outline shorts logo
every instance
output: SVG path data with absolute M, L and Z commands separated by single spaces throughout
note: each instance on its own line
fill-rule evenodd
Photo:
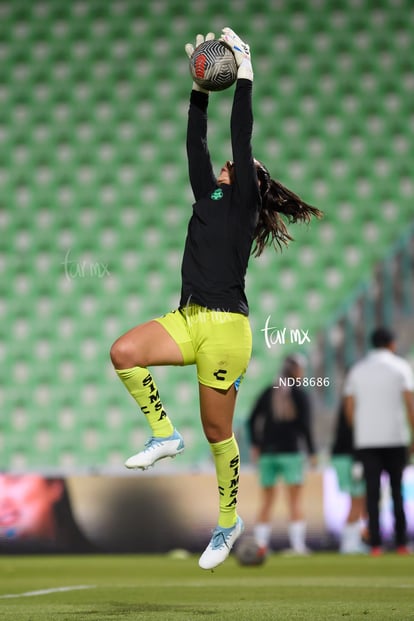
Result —
M 227 370 L 220 369 L 213 373 L 213 374 L 219 382 L 220 381 L 224 381 L 225 379 L 225 377 L 223 377 L 227 374 Z
M 211 199 L 216 200 L 220 200 L 223 196 L 223 192 L 221 188 L 217 188 L 211 195 Z

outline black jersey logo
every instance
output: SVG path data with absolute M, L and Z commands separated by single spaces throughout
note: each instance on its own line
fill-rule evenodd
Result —
M 220 381 L 224 381 L 225 379 L 225 377 L 223 377 L 227 374 L 227 370 L 220 369 L 213 373 L 213 374 L 219 382 Z
M 216 200 L 220 200 L 223 196 L 223 192 L 221 188 L 218 188 L 214 190 L 214 191 L 211 195 L 211 199 Z

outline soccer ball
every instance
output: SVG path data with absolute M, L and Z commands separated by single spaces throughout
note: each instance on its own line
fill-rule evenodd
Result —
M 258 566 L 263 564 L 266 559 L 266 555 L 256 542 L 253 536 L 244 536 L 240 541 L 235 550 L 235 556 L 238 561 L 240 565 L 247 566 Z
M 207 40 L 199 45 L 192 54 L 189 61 L 190 73 L 194 81 L 201 87 L 210 91 L 220 91 L 228 88 L 234 83 L 237 77 L 237 66 L 233 52 L 230 49 L 226 44 L 218 40 Z

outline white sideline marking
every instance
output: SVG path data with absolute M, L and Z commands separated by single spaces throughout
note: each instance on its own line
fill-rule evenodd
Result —
M 78 585 L 76 586 L 70 586 L 53 588 L 33 591 L 26 592 L 18 594 L 11 594 L 1 595 L 0 599 L 5 599 L 36 596 L 51 594 L 51 593 L 64 592 L 76 590 L 82 590 L 86 589 L 95 588 L 95 585 Z

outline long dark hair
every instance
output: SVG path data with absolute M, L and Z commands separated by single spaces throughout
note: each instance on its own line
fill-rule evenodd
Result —
M 309 223 L 312 216 L 319 218 L 323 217 L 323 212 L 305 202 L 297 195 L 288 189 L 279 182 L 271 178 L 269 171 L 260 161 L 255 161 L 262 203 L 255 232 L 252 253 L 255 257 L 260 256 L 267 245 L 273 245 L 277 250 L 281 250 L 294 239 L 289 233 L 282 216 L 286 218 L 289 224 L 299 221 Z

